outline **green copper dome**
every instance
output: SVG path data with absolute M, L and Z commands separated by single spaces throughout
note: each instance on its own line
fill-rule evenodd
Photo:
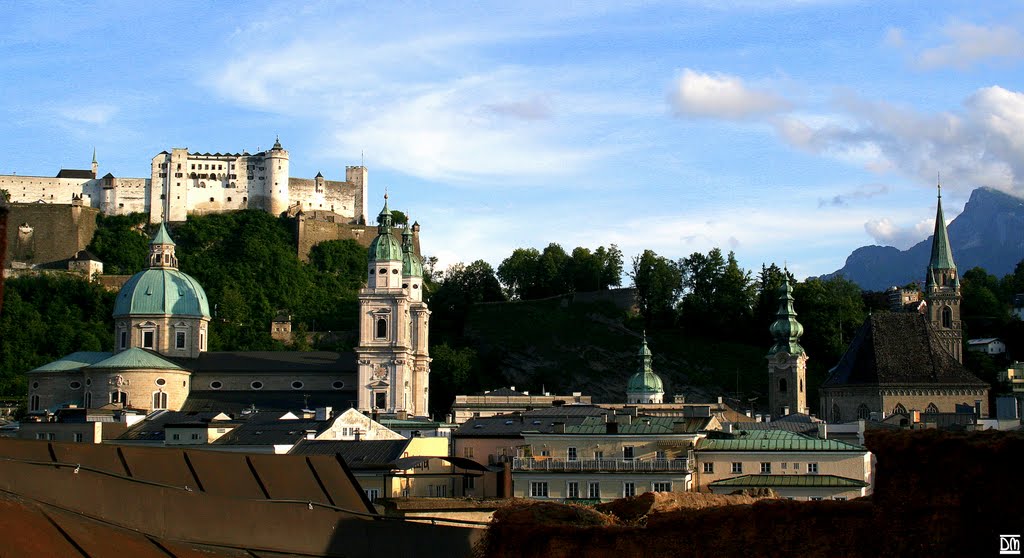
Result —
M 196 279 L 174 268 L 151 268 L 140 272 L 131 277 L 121 289 L 117 296 L 113 313 L 114 318 L 135 314 L 161 315 L 210 318 L 209 303 L 205 292 Z
M 779 352 L 785 352 L 791 354 L 804 354 L 804 349 L 798 342 L 804 331 L 803 327 L 796 319 L 796 313 L 793 306 L 794 299 L 792 295 L 792 290 L 787 276 L 779 290 L 779 309 L 777 313 L 777 319 L 770 327 L 770 331 L 775 341 L 768 354 L 773 355 Z
M 401 245 L 392 233 L 392 215 L 388 207 L 387 199 L 389 199 L 385 193 L 385 204 L 378 216 L 378 236 L 371 242 L 368 252 L 369 261 L 402 260 L 403 251 Z
M 413 237 L 412 225 L 407 222 L 403 235 L 402 250 L 403 248 L 403 277 L 423 277 L 423 269 L 421 260 L 415 253 Z
M 627 387 L 627 394 L 640 393 L 662 393 L 664 392 L 662 379 L 653 371 L 651 366 L 652 358 L 652 354 L 647 345 L 645 333 L 644 335 L 642 345 L 638 355 L 641 361 L 641 365 L 639 371 L 630 378 Z

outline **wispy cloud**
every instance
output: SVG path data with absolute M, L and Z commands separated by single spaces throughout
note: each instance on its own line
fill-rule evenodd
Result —
M 929 69 L 948 67 L 959 69 L 968 69 L 984 61 L 996 59 L 1012 60 L 1024 57 L 1024 36 L 1016 29 L 1008 25 L 984 26 L 966 22 L 954 21 L 944 27 L 943 32 L 947 40 L 944 44 L 926 49 L 919 54 L 917 61 L 922 68 Z
M 847 206 L 853 201 L 867 200 L 875 197 L 888 194 L 891 190 L 890 187 L 884 184 L 869 184 L 856 189 L 826 198 L 819 198 L 818 207 L 843 207 Z
M 118 107 L 108 104 L 84 104 L 80 105 L 69 105 L 58 107 L 55 111 L 60 118 L 71 121 L 75 123 L 95 125 L 104 125 L 108 123 L 114 115 L 118 113 Z
M 731 119 L 744 119 L 778 112 L 789 107 L 789 102 L 774 92 L 748 87 L 740 77 L 718 73 L 703 73 L 687 68 L 682 73 L 669 96 L 669 100 L 677 116 Z
M 903 30 L 896 27 L 889 27 L 886 31 L 883 40 L 884 45 L 891 48 L 901 48 L 905 45 L 906 41 Z

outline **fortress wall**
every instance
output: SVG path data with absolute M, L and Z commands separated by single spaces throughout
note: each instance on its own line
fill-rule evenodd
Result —
M 115 178 L 115 188 L 104 190 L 110 198 L 111 211 L 117 215 L 126 215 L 132 213 L 145 213 L 149 211 L 149 206 L 147 193 L 150 185 L 150 180 L 142 178 Z M 100 200 L 103 193 L 93 199 Z M 92 207 L 100 207 L 94 203 Z
M 96 229 L 96 218 L 100 212 L 96 208 L 65 204 L 33 204 L 12 203 L 10 207 L 7 248 L 7 257 L 3 265 L 8 268 L 13 260 L 35 265 L 67 259 L 86 247 L 91 241 Z
M 349 222 L 357 221 L 361 209 L 357 205 L 357 197 L 358 188 L 351 183 L 335 181 L 322 181 L 322 187 L 318 188 L 316 179 L 289 178 L 289 208 L 298 205 L 304 211 L 319 210 L 332 212 L 344 218 Z
M 99 179 L 80 179 L 9 175 L 0 175 L 0 189 L 8 190 L 11 203 L 32 203 L 41 201 L 46 203 L 59 204 L 70 204 L 73 196 L 77 196 L 87 192 L 91 193 L 98 192 Z M 85 205 L 98 205 L 99 200 L 86 200 Z
M 326 211 L 312 211 L 297 217 L 296 222 L 297 254 L 301 261 L 308 263 L 310 250 L 317 244 L 323 241 L 352 239 L 367 249 L 377 234 L 377 227 L 349 223 L 343 216 Z M 397 238 L 401 239 L 404 227 L 393 227 L 392 232 Z M 418 234 L 414 239 L 414 250 L 416 254 L 421 254 Z

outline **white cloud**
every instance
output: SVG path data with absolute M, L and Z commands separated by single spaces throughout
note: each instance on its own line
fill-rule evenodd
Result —
M 669 100 L 676 114 L 681 116 L 732 119 L 744 119 L 774 113 L 785 109 L 790 105 L 784 98 L 770 91 L 749 88 L 739 77 L 718 73 L 711 74 L 699 72 L 686 68 L 675 84 L 674 90 L 670 93 Z
M 923 50 L 920 54 L 917 61 L 920 66 L 927 69 L 946 67 L 961 69 L 967 69 L 983 61 L 991 59 L 1018 59 L 1024 56 L 1024 37 L 1013 27 L 1006 25 L 989 27 L 963 22 L 952 22 L 943 29 L 943 33 L 949 41 L 944 44 Z
M 76 105 L 60 107 L 56 111 L 59 116 L 65 119 L 78 123 L 94 125 L 102 125 L 107 124 L 110 120 L 118 111 L 118 107 L 107 104 L 84 104 L 80 105 Z
M 868 220 L 864 225 L 865 231 L 877 242 L 882 245 L 892 246 L 904 250 L 920 242 L 928 237 L 934 229 L 934 219 L 926 219 L 910 226 L 900 226 L 887 218 Z
M 794 147 L 854 163 L 879 173 L 895 170 L 919 180 L 932 181 L 940 171 L 944 184 L 955 190 L 968 191 L 980 186 L 989 186 L 1021 194 L 1024 175 L 1024 138 L 1018 132 L 1024 128 L 1024 93 L 993 86 L 978 90 L 965 100 L 961 110 L 932 113 L 884 102 L 869 101 L 850 94 L 841 95 L 834 104 L 838 112 L 835 118 L 815 121 L 797 114 L 782 115 L 773 120 L 777 133 Z

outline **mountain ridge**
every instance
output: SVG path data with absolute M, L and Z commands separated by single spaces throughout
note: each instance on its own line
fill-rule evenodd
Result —
M 961 274 L 975 267 L 982 267 L 989 273 L 1000 277 L 1013 271 L 1015 265 L 1024 258 L 1024 199 L 987 187 L 980 187 L 973 191 L 962 213 L 947 225 L 954 260 Z M 928 263 L 933 234 L 904 251 L 891 246 L 872 245 L 859 247 L 852 252 L 841 269 L 821 277 L 825 279 L 840 275 L 858 284 L 862 289 L 878 291 L 922 280 Z

